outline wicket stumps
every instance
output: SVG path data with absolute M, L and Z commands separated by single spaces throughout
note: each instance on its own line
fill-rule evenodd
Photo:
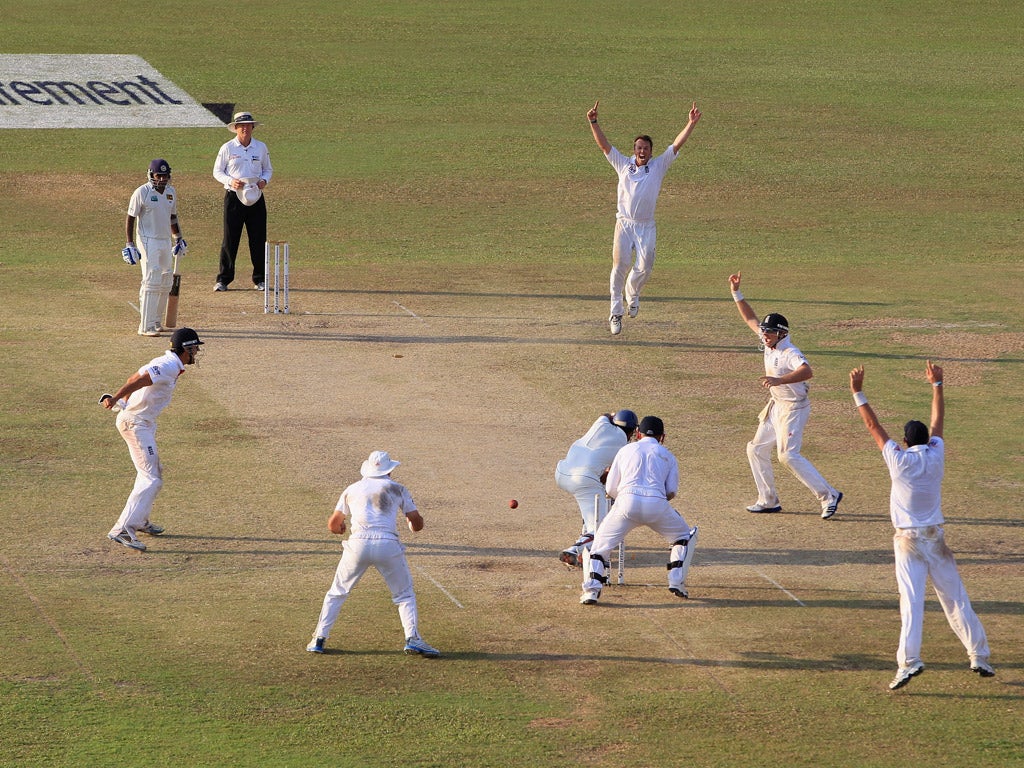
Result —
M 273 290 L 273 313 L 289 314 L 289 243 L 285 241 L 267 241 L 265 245 L 265 271 L 264 310 L 265 314 L 271 313 L 271 290 Z M 273 252 L 273 272 L 271 272 L 271 252 Z

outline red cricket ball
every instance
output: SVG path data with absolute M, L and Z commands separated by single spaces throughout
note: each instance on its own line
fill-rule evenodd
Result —
M 511 499 L 508 503 L 510 508 L 514 509 L 518 507 L 518 501 L 515 499 Z

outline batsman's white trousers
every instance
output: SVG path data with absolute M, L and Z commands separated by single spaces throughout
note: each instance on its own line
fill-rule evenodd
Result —
M 122 512 L 118 520 L 110 531 L 110 535 L 116 535 L 126 530 L 134 539 L 138 529 L 145 526 L 149 521 L 154 501 L 162 486 L 162 466 L 160 462 L 155 439 L 156 426 L 153 422 L 134 420 L 123 411 L 117 415 L 116 426 L 128 447 L 131 458 L 137 472 L 135 483 Z
M 141 256 L 140 264 L 142 273 L 142 279 L 140 289 L 140 333 L 155 329 L 162 324 L 168 296 L 173 282 L 172 240 L 164 238 L 140 238 L 138 245 Z
M 949 624 L 972 660 L 987 661 L 990 652 L 984 628 L 972 607 L 956 565 L 955 558 L 945 543 L 942 526 L 929 526 L 919 528 L 897 529 L 894 536 L 895 570 L 899 592 L 902 624 L 896 660 L 902 668 L 920 661 L 927 581 L 929 576 Z
M 599 555 L 607 561 L 610 555 L 634 528 L 646 525 L 671 543 L 689 537 L 691 530 L 680 513 L 663 497 L 620 494 L 606 517 L 599 526 L 589 551 L 584 551 L 584 578 L 582 586 L 584 590 L 600 590 L 604 584 L 591 578 L 590 557 Z
M 314 636 L 327 638 L 346 599 L 369 567 L 374 566 L 382 576 L 392 595 L 392 599 L 397 607 L 406 638 L 418 636 L 418 614 L 411 573 L 404 552 L 404 547 L 397 538 L 350 538 L 343 543 L 343 553 L 336 570 L 333 582 L 325 597 Z
M 797 403 L 781 402 L 772 400 L 759 415 L 759 424 L 754 436 L 747 446 L 748 459 L 758 493 L 758 504 L 773 506 L 779 503 L 771 461 L 771 448 L 776 447 L 780 463 L 787 467 L 798 480 L 811 490 L 822 505 L 827 504 L 838 493 L 800 452 L 804 430 L 810 415 L 810 404 L 807 400 Z
M 628 301 L 640 295 L 642 289 L 651 276 L 655 261 L 656 227 L 653 221 L 645 222 L 617 219 L 613 239 L 613 263 L 610 280 L 611 315 L 624 315 L 623 293 Z
M 565 474 L 556 469 L 555 477 L 557 486 L 575 497 L 579 507 L 583 523 L 583 534 L 593 534 L 608 513 L 608 502 L 604 486 L 599 479 L 582 473 Z M 595 498 L 597 498 L 597 513 L 595 518 Z

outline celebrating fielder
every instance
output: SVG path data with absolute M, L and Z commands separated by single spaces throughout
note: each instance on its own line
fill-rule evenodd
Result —
M 155 438 L 157 417 L 170 402 L 179 376 L 184 372 L 185 366 L 194 364 L 203 343 L 194 329 L 183 327 L 172 333 L 169 350 L 140 369 L 115 393 L 102 395 L 99 403 L 109 410 L 120 409 L 115 424 L 128 447 L 137 475 L 133 489 L 118 520 L 108 534 L 108 538 L 131 549 L 145 551 L 147 546 L 136 537 L 139 532 L 154 535 L 162 534 L 165 529 L 150 520 L 153 504 L 163 484 L 163 469 L 159 459 Z
M 608 582 L 609 555 L 635 527 L 645 525 L 672 542 L 668 571 L 668 587 L 671 593 L 682 598 L 688 598 L 685 582 L 697 542 L 697 527 L 690 528 L 681 514 L 668 504 L 676 495 L 679 484 L 678 461 L 664 445 L 665 435 L 663 420 L 648 415 L 641 420 L 638 428 L 639 440 L 623 447 L 616 455 L 607 474 L 606 492 L 616 503 L 598 527 L 590 549 L 583 549 L 584 578 L 580 603 L 586 605 L 597 604 L 603 585 Z
M 150 163 L 147 183 L 137 188 L 130 198 L 125 225 L 126 245 L 122 252 L 122 257 L 128 265 L 141 264 L 142 278 L 139 297 L 140 311 L 139 336 L 159 336 L 163 329 L 162 324 L 173 280 L 172 256 L 183 256 L 187 247 L 179 225 L 174 187 L 170 185 L 171 168 L 165 159 L 155 159 Z
M 741 275 L 737 273 L 729 277 L 733 299 L 742 318 L 759 337 L 763 346 L 765 375 L 760 378 L 760 385 L 769 392 L 769 402 L 760 413 L 757 431 L 747 446 L 747 455 L 758 493 L 757 501 L 746 510 L 753 513 L 779 513 L 782 508 L 776 489 L 771 462 L 771 449 L 774 444 L 780 462 L 790 470 L 797 479 L 812 491 L 820 503 L 822 520 L 834 517 L 843 494 L 830 485 L 811 463 L 800 453 L 804 429 L 810 416 L 809 385 L 813 372 L 802 352 L 789 339 L 789 323 L 782 314 L 769 313 L 760 321 L 740 291 Z
M 891 477 L 890 513 L 893 526 L 896 577 L 900 596 L 901 630 L 897 654 L 898 670 L 888 688 L 895 690 L 902 687 L 925 669 L 920 657 L 922 640 L 927 577 L 931 577 L 939 602 L 952 629 L 968 652 L 971 670 L 984 678 L 996 674 L 988 662 L 990 653 L 985 631 L 971 604 L 958 571 L 954 556 L 945 544 L 941 506 L 941 484 L 944 472 L 944 401 L 942 368 L 927 361 L 926 376 L 932 387 L 931 423 L 930 430 L 920 421 L 908 421 L 904 427 L 905 450 L 890 438 L 878 420 L 863 391 L 864 367 L 850 371 L 850 385 L 855 404 L 868 430 L 881 450 Z
M 701 113 L 693 102 L 687 124 L 663 153 L 653 158 L 653 141 L 649 135 L 638 135 L 633 143 L 633 157 L 627 158 L 610 144 L 598 122 L 598 101 L 587 114 L 594 139 L 618 175 L 616 223 L 613 242 L 613 263 L 610 279 L 611 304 L 609 324 L 612 335 L 621 334 L 624 299 L 629 318 L 638 316 L 641 290 L 651 276 L 655 259 L 656 231 L 654 213 L 664 176 L 701 117 Z

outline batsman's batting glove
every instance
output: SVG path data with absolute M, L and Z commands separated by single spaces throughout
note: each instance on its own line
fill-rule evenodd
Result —
M 129 242 L 122 251 L 122 257 L 125 262 L 130 265 L 136 265 L 141 259 L 141 255 L 135 245 Z
M 187 243 L 183 237 L 177 239 L 174 243 L 172 251 L 172 256 L 184 256 L 187 248 L 188 247 Z

